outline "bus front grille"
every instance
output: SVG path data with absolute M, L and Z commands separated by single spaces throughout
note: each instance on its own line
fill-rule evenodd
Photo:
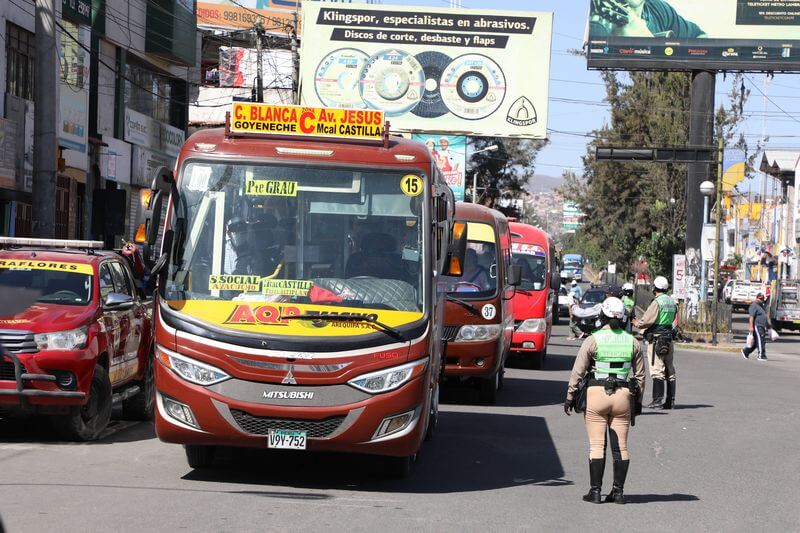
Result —
M 346 416 L 336 416 L 321 420 L 275 418 L 255 416 L 240 410 L 231 409 L 232 416 L 241 429 L 245 432 L 252 435 L 268 435 L 270 430 L 285 430 L 306 431 L 308 438 L 327 438 L 339 428 Z

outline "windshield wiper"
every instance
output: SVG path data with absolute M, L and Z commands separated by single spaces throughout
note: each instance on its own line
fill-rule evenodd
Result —
M 481 316 L 480 311 L 476 307 L 469 303 L 463 300 L 454 297 L 448 294 L 446 296 L 447 300 L 456 303 L 469 311 L 473 314 L 477 316 Z
M 301 314 L 299 315 L 287 315 L 280 318 L 287 319 L 316 320 L 332 322 L 357 322 L 373 324 L 377 326 L 383 331 L 392 337 L 403 342 L 409 341 L 406 336 L 398 330 L 377 320 L 366 316 L 350 315 L 333 315 Z

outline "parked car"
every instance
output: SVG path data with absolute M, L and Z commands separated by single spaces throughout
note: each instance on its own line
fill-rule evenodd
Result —
M 101 242 L 0 238 L 0 292 L 5 287 L 26 287 L 38 293 L 36 304 L 12 316 L 0 317 L 0 342 L 4 348 L 0 361 L 0 414 L 50 415 L 59 435 L 70 440 L 87 441 L 97 439 L 108 426 L 113 405 L 120 403 L 126 418 L 144 420 L 152 417 L 155 397 L 153 375 L 151 305 L 138 289 L 128 261 L 116 252 L 100 250 Z
M 731 298 L 733 289 L 737 280 L 732 279 L 727 281 L 723 288 L 722 295 L 723 301 L 727 304 L 731 304 Z
M 733 286 L 731 294 L 730 302 L 733 307 L 733 311 L 740 310 L 746 311 L 756 298 L 757 294 L 761 293 L 768 296 L 767 286 L 763 283 L 759 282 L 741 281 L 737 281 Z

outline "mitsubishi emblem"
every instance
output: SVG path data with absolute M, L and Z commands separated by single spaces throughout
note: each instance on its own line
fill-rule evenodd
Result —
M 292 371 L 292 367 L 290 367 L 289 371 L 283 379 L 281 383 L 284 384 L 292 385 L 296 385 L 297 383 L 293 375 Z

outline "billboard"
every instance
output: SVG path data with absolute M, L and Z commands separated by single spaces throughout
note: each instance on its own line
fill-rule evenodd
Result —
M 265 29 L 269 33 L 285 36 L 289 35 L 295 12 L 298 12 L 298 22 L 300 21 L 299 12 L 302 7 L 302 0 L 206 0 L 197 2 L 197 26 L 236 29 L 241 28 L 252 29 L 258 20 L 261 19 Z M 350 4 L 363 4 L 367 0 L 313 0 L 319 2 Z
M 590 68 L 694 70 L 772 70 L 783 71 L 800 70 L 800 0 L 590 0 L 588 39 L 588 64 Z
M 258 60 L 257 50 L 247 48 L 219 46 L 219 87 L 253 87 L 257 76 Z M 292 80 L 292 63 L 291 50 L 263 50 L 261 60 L 264 86 L 268 88 L 291 88 Z
M 414 134 L 412 138 L 427 145 L 446 181 L 452 190 L 457 201 L 465 201 L 465 180 L 467 136 L 458 136 L 427 134 Z
M 563 204 L 563 228 L 566 233 L 573 233 L 582 225 L 585 214 L 581 211 L 575 202 L 569 201 L 565 201 Z
M 514 12 L 482 10 L 438 9 L 422 12 L 419 7 L 379 6 L 345 7 L 308 2 L 304 4 L 301 61 L 301 101 L 304 105 L 385 111 L 393 131 L 418 131 L 480 136 L 545 138 L 546 131 L 552 26 L 552 13 Z

